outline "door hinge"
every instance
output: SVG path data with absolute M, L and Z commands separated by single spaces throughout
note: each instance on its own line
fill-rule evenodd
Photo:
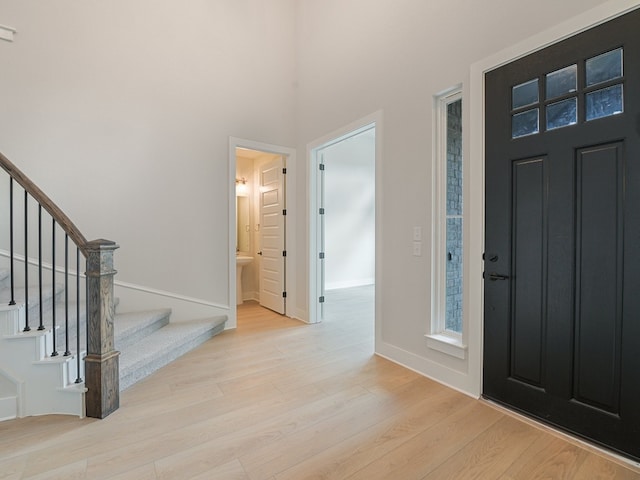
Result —
M 284 298 L 287 298 L 287 293 L 285 290 L 282 294 L 283 299 Z
M 319 165 L 319 169 L 320 171 L 324 171 L 325 169 L 325 164 L 321 163 Z
M 320 296 L 318 300 L 320 302 L 318 303 L 323 303 L 325 302 L 325 298 L 324 296 Z
M 285 257 L 287 256 L 287 253 L 285 249 L 282 253 L 282 256 Z
M 283 216 L 286 216 L 287 214 L 287 210 L 285 209 L 283 209 Z
M 325 209 L 323 208 L 319 208 L 319 213 L 320 215 L 324 215 L 325 213 Z
M 319 259 L 325 259 L 325 254 L 324 252 L 320 252 L 319 255 Z
M 282 170 L 282 173 L 286 175 L 287 173 L 287 169 L 285 166 Z

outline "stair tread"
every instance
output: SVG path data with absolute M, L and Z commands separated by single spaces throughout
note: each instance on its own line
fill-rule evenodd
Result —
M 118 313 L 114 316 L 114 336 L 115 348 L 121 352 L 119 361 L 120 371 L 120 389 L 125 389 L 216 335 L 223 331 L 227 319 L 226 315 L 195 320 L 169 321 L 172 312 L 170 308 Z M 53 335 L 52 345 L 47 344 L 45 348 L 57 351 L 61 354 L 55 357 L 47 356 L 42 360 L 31 364 L 67 364 L 77 361 L 77 340 L 80 340 L 80 356 L 85 356 L 86 330 L 86 305 L 83 298 L 77 306 L 74 299 L 69 298 L 69 305 L 66 310 L 61 298 L 64 291 L 64 284 L 43 285 L 42 291 L 44 332 L 36 330 L 40 320 L 38 304 L 40 299 L 39 286 L 28 286 L 29 310 L 29 323 L 33 330 L 27 334 L 20 332 L 15 338 L 22 338 L 40 336 L 48 332 Z M 10 270 L 0 268 L 0 303 L 10 301 L 11 289 L 7 285 L 7 280 L 10 276 Z M 60 392 L 77 394 L 85 391 L 85 384 L 70 384 L 57 388 Z M 24 303 L 25 291 L 24 286 L 14 288 L 14 298 L 18 304 Z M 1 392 L 0 400 L 17 398 L 11 392 Z M 66 349 L 73 350 L 71 356 L 64 357 L 61 353 Z M 53 333 L 53 311 L 56 312 L 56 327 Z M 68 330 L 65 331 L 65 318 L 68 318 Z M 76 316 L 80 314 L 79 332 Z M 114 297 L 114 304 L 119 304 L 118 299 Z
M 171 309 L 168 308 L 162 309 L 143 311 L 120 313 L 115 315 L 114 322 L 114 333 L 116 345 L 117 345 L 118 339 L 143 329 L 147 326 L 159 320 L 163 319 L 171 314 Z
M 172 322 L 151 334 L 136 344 L 136 348 L 131 351 L 121 352 L 120 365 L 121 372 L 126 372 L 126 370 L 148 358 L 151 358 L 168 351 L 175 346 L 186 343 L 195 337 L 209 330 L 213 329 L 226 321 L 226 316 L 203 319 Z

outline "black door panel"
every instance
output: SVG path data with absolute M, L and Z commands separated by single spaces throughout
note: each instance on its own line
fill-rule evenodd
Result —
M 640 460 L 640 126 L 640 10 L 635 11 L 488 73 L 485 79 L 486 128 L 486 192 L 485 247 L 495 261 L 485 263 L 484 396 Z M 623 66 L 620 73 L 591 86 L 586 78 L 601 54 L 622 48 Z M 512 103 L 513 88 L 537 79 L 538 97 L 536 102 Z M 547 88 L 557 71 L 575 64 L 575 89 L 569 80 L 564 89 Z M 514 126 L 520 113 L 539 119 L 522 130 Z M 615 106 L 617 97 L 609 94 L 615 90 L 623 91 L 622 110 Z M 587 120 L 587 111 L 604 112 L 602 118 Z M 501 275 L 500 281 L 489 281 L 491 271 Z M 546 94 L 553 90 L 562 92 L 552 99 Z

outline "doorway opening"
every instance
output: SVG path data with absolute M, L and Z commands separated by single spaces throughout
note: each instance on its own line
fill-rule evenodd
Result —
M 233 138 L 230 141 L 230 211 L 229 222 L 230 240 L 229 297 L 232 327 L 237 327 L 237 307 L 245 302 L 251 302 L 292 318 L 295 310 L 287 301 L 287 297 L 295 299 L 294 243 L 293 239 L 295 208 L 287 208 L 295 188 L 294 181 L 287 185 L 287 178 L 293 178 L 292 172 L 295 168 L 295 155 L 293 149 Z
M 343 318 L 347 310 L 350 317 L 361 315 L 373 320 L 375 315 L 376 249 L 376 122 L 369 119 L 364 124 L 346 129 L 325 140 L 317 142 L 317 146 L 311 149 L 310 202 L 310 260 L 310 322 L 314 323 L 335 318 Z

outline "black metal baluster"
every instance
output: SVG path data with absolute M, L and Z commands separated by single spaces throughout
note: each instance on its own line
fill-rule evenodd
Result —
M 11 297 L 9 305 L 15 305 L 14 284 L 14 227 L 13 188 L 13 178 L 10 177 L 10 243 L 10 281 Z
M 64 356 L 68 356 L 72 354 L 69 349 L 69 313 L 68 290 L 68 234 L 65 234 L 64 251 L 65 249 L 65 277 L 64 281 L 65 295 L 65 351 Z
M 53 298 L 52 319 L 53 341 L 53 351 L 51 355 L 53 357 L 58 356 L 57 345 L 56 313 L 56 307 L 55 303 L 56 295 L 56 285 L 55 281 L 56 277 L 56 263 L 55 258 L 56 250 L 55 235 L 55 231 L 56 223 L 54 218 L 52 218 L 52 278 Z
M 88 321 L 89 317 L 88 313 L 89 311 L 88 309 L 89 303 L 87 298 L 88 294 L 88 284 L 89 286 L 87 271 L 87 261 L 85 257 L 85 327 L 86 325 L 85 332 L 85 347 L 88 352 L 89 340 L 89 330 Z
M 82 380 L 80 376 L 81 361 L 80 342 L 80 272 L 80 249 L 76 246 L 76 338 L 76 347 L 77 377 L 74 383 L 82 383 Z
M 24 296 L 25 306 L 25 326 L 23 330 L 25 333 L 31 330 L 29 323 L 29 295 L 28 291 L 29 287 L 28 278 L 28 266 L 29 268 L 28 259 L 28 193 L 25 189 L 24 194 L 24 252 L 25 274 L 25 292 Z
M 41 331 L 45 329 L 43 322 L 43 293 L 42 270 L 42 206 L 40 203 L 38 206 L 38 259 L 39 257 L 38 263 L 39 291 L 39 323 L 38 330 Z

